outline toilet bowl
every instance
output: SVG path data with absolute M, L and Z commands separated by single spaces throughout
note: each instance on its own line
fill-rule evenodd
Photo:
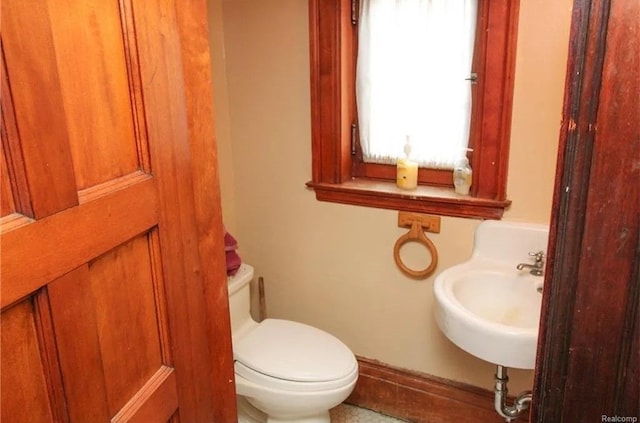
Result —
M 260 411 L 249 410 L 253 416 L 263 415 L 268 423 L 296 422 L 301 423 L 329 423 L 329 409 L 343 402 L 353 390 L 358 376 L 358 367 L 356 359 L 348 347 L 335 337 L 317 328 L 293 321 L 277 319 L 267 319 L 259 323 L 253 320 L 250 315 L 249 283 L 253 278 L 253 267 L 243 264 L 235 275 L 228 280 L 236 387 L 236 392 L 242 399 L 242 409 L 253 407 Z

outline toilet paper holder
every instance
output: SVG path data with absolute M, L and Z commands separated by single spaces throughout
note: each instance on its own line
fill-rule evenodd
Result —
M 398 239 L 394 246 L 394 259 L 397 265 L 404 274 L 416 279 L 423 279 L 428 277 L 435 271 L 438 261 L 438 255 L 436 247 L 430 239 L 426 236 L 425 232 L 440 233 L 440 217 L 408 212 L 399 212 L 398 217 L 398 227 L 410 227 L 409 231 Z M 424 245 L 427 249 L 431 258 L 431 262 L 425 269 L 419 270 L 415 270 L 408 267 L 402 260 L 400 256 L 400 250 L 403 245 L 409 242 L 417 242 Z

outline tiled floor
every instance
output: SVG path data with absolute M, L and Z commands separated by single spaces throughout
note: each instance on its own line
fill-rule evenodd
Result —
M 331 423 L 403 423 L 404 421 L 377 413 L 369 410 L 346 404 L 341 404 L 330 411 Z M 266 416 L 247 404 L 246 400 L 239 396 L 238 406 L 239 410 L 238 423 L 264 423 L 266 420 Z
M 341 405 L 331 410 L 331 422 L 334 423 L 402 423 L 404 421 L 377 413 L 366 409 L 360 408 L 345 404 L 341 404 Z

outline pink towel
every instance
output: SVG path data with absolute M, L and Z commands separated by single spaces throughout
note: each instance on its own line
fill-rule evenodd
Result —
M 236 240 L 225 228 L 224 241 L 225 247 L 226 263 L 227 275 L 231 276 L 235 274 L 239 268 L 242 262 L 240 257 L 237 252 L 238 245 Z

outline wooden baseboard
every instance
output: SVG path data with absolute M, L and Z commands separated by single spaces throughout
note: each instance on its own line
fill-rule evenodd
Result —
M 493 407 L 494 393 L 490 391 L 469 385 L 420 373 L 393 367 L 375 360 L 362 357 L 357 357 L 360 368 L 358 381 L 353 392 L 345 402 L 372 410 L 391 416 L 417 423 L 447 423 L 454 422 L 477 423 L 504 423 Z M 517 422 L 527 422 L 529 419 L 518 419 Z

